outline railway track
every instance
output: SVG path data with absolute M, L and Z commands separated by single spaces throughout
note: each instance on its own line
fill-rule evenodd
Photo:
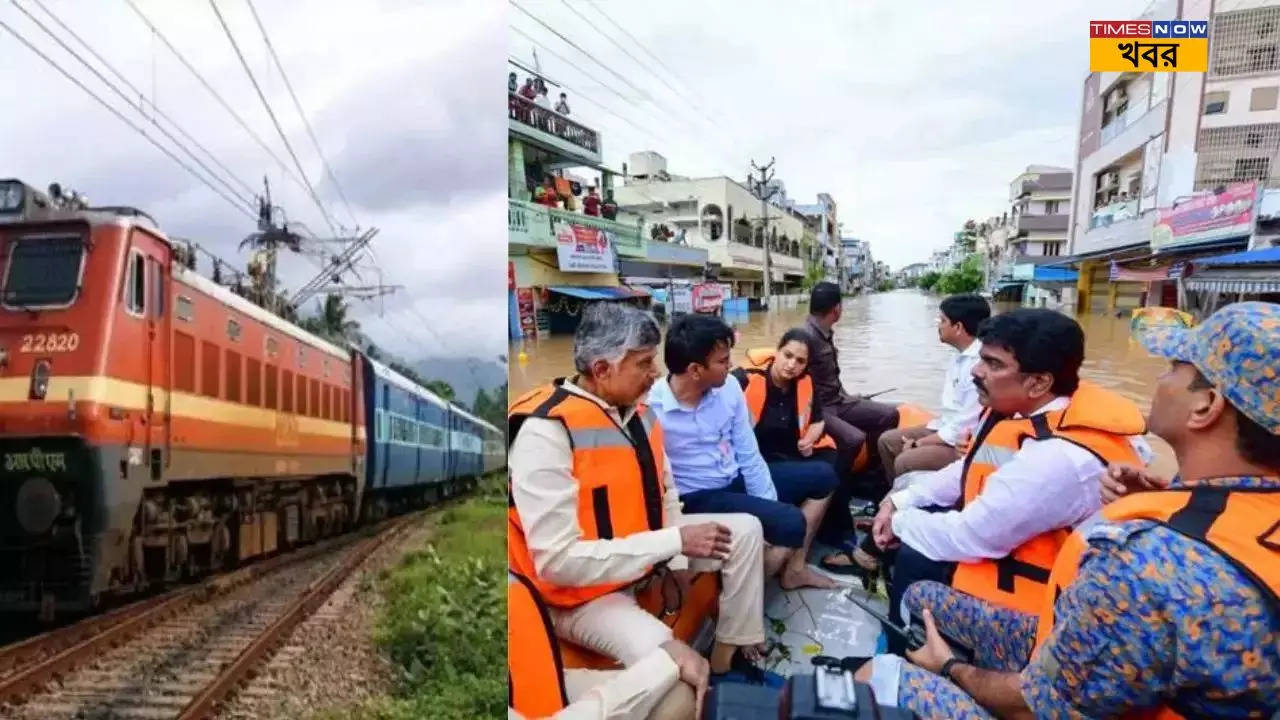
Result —
M 315 610 L 372 551 L 406 529 L 422 513 L 414 513 L 383 523 L 371 532 L 340 537 L 191 586 L 142 601 L 0 649 L 0 718 L 53 720 L 57 718 L 94 719 L 120 718 L 192 720 L 211 717 L 217 708 L 302 621 Z

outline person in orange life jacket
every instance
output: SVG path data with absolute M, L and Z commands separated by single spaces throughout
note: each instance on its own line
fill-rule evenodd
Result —
M 1069 530 L 1099 508 L 1098 479 L 1109 462 L 1143 463 L 1145 421 L 1134 402 L 1078 378 L 1084 355 L 1084 334 L 1076 320 L 1048 309 L 1019 309 L 990 318 L 980 326 L 981 359 L 972 372 L 981 400 L 988 409 L 965 457 L 894 492 L 883 501 L 873 525 L 873 535 L 882 549 L 899 539 L 890 594 L 890 613 L 896 622 L 907 616 L 901 602 L 913 582 L 933 579 L 971 596 L 1026 613 L 1035 613 L 1044 594 L 1050 566 Z M 890 650 L 900 652 L 904 644 L 890 637 Z M 950 630 L 944 617 L 943 633 Z
M 1178 461 L 1179 476 L 1165 481 L 1133 466 L 1112 466 L 1102 484 L 1106 498 L 1117 498 L 1075 530 L 1055 561 L 1050 580 L 1052 590 L 1039 614 L 1034 654 L 1021 672 L 997 672 L 956 662 L 935 630 L 903 675 L 899 689 L 908 696 L 922 698 L 949 718 L 1116 717 L 1130 718 L 1268 717 L 1280 707 L 1280 372 L 1280 304 L 1249 302 L 1227 305 L 1194 329 L 1179 323 L 1142 322 L 1144 313 L 1135 317 L 1134 335 L 1147 350 L 1170 360 L 1169 369 L 1157 379 L 1149 416 L 1150 430 L 1170 444 Z M 1151 313 L 1157 320 L 1171 320 L 1169 314 Z
M 509 695 L 508 720 L 532 720 L 546 718 L 558 720 L 689 720 L 698 716 L 708 677 L 707 660 L 679 639 L 673 639 L 652 651 L 632 667 L 619 671 L 564 668 L 559 643 L 551 626 L 547 608 L 531 581 L 508 570 L 508 675 Z
M 804 544 L 787 559 L 779 578 L 780 586 L 788 590 L 804 586 L 831 589 L 840 585 L 806 565 L 807 552 L 839 480 L 834 466 L 836 451 L 830 438 L 824 439 L 822 418 L 810 380 L 805 374 L 810 353 L 807 332 L 795 327 L 783 335 L 773 356 L 757 367 L 733 369 L 732 373 L 743 389 L 760 453 L 764 458 L 781 502 L 799 505 L 805 521 Z
M 661 334 L 651 315 L 627 304 L 603 302 L 587 306 L 574 336 L 573 358 L 579 374 L 570 380 L 560 379 L 534 390 L 513 402 L 509 412 L 509 456 L 508 565 L 531 580 L 545 600 L 558 636 L 632 666 L 672 637 L 672 629 L 637 604 L 633 586 L 664 566 L 673 571 L 719 571 L 722 584 L 711 666 L 718 673 L 728 672 L 736 658 L 756 659 L 765 639 L 763 622 L 762 533 L 759 521 L 747 514 L 687 514 L 682 511 L 662 442 L 663 429 L 651 410 L 639 402 L 657 376 L 655 360 Z

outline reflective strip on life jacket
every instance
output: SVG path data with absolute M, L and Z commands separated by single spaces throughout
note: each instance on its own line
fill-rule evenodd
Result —
M 1039 652 L 1051 633 L 1055 622 L 1055 605 L 1064 590 L 1076 580 L 1090 529 L 1103 522 L 1118 523 L 1133 520 L 1152 520 L 1205 546 L 1230 563 L 1260 591 L 1269 608 L 1273 628 L 1280 631 L 1280 487 L 1256 488 L 1234 488 L 1218 486 L 1203 486 L 1189 489 L 1144 492 L 1126 496 L 1106 506 L 1079 527 L 1064 544 L 1053 566 L 1049 582 L 1052 592 L 1046 594 L 1039 615 L 1034 652 Z M 1159 708 L 1126 714 L 1126 718 L 1178 719 L 1185 716 L 1167 704 Z
M 1016 456 L 1025 440 L 1061 439 L 1083 448 L 1097 457 L 1104 466 L 1116 462 L 1140 464 L 1140 460 L 1128 437 L 1145 431 L 1145 423 L 1137 406 L 1119 395 L 1082 381 L 1066 408 L 1025 418 L 1003 418 L 989 411 L 984 416 L 964 463 L 962 496 L 958 504 L 961 509 L 981 495 L 988 477 Z M 1057 528 L 1028 539 L 1004 558 L 971 563 L 958 563 L 950 580 L 953 588 L 1002 606 L 1031 614 L 1040 612 L 1054 560 L 1070 532 L 1070 528 Z
M 566 428 L 572 451 L 572 473 L 578 484 L 577 518 L 583 541 L 621 538 L 640 532 L 661 529 L 665 524 L 663 501 L 664 489 L 659 469 L 665 466 L 661 427 L 652 411 L 641 404 L 623 429 L 599 404 L 562 388 L 563 379 L 521 396 L 511 407 L 508 422 L 514 437 L 527 417 L 555 419 Z M 619 589 L 639 579 L 578 587 L 558 586 L 540 577 L 526 542 L 519 511 L 509 487 L 508 520 L 508 566 L 532 582 L 546 603 L 560 607 L 573 607 Z
M 552 716 L 568 705 L 562 657 L 547 608 L 541 601 L 533 584 L 527 578 L 508 571 L 508 666 L 509 706 L 530 720 Z

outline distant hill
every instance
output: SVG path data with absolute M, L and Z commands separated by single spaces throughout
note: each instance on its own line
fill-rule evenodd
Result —
M 478 389 L 483 388 L 487 393 L 507 382 L 507 372 L 505 367 L 497 362 L 481 360 L 477 358 L 431 357 L 414 361 L 409 365 L 426 380 L 442 380 L 454 388 L 457 400 L 470 409 Z M 500 403 L 505 406 L 507 398 L 503 397 Z

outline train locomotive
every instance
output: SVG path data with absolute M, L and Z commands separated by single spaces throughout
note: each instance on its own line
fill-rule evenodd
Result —
M 503 432 L 382 365 L 354 346 L 341 347 L 316 336 L 188 268 L 175 245 L 143 211 L 122 207 L 91 207 L 52 188 L 46 195 L 17 180 L 0 180 L 0 582 L 0 611 L 79 613 L 159 584 L 215 572 L 459 492 L 505 462 Z

